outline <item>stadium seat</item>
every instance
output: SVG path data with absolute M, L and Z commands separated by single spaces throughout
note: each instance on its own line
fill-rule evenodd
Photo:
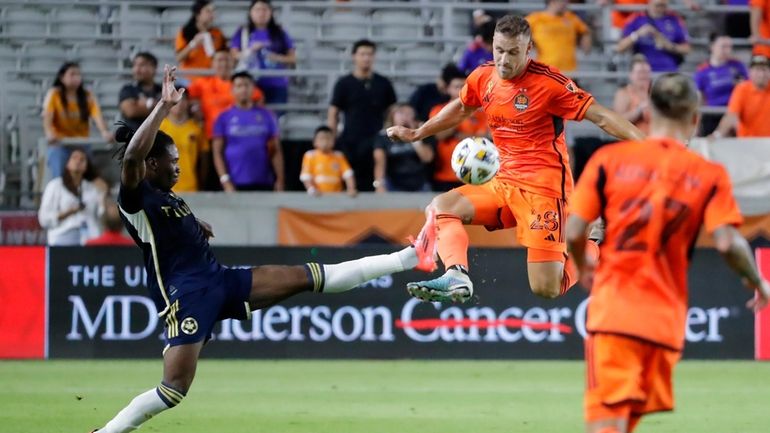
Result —
M 161 15 L 161 35 L 165 38 L 175 38 L 180 28 L 186 24 L 191 15 L 190 7 L 169 7 Z
M 99 34 L 102 21 L 99 15 L 98 9 L 94 8 L 73 7 L 71 8 L 60 8 L 56 10 L 53 17 L 52 34 L 61 36 L 62 38 L 73 37 L 95 36 Z
M 39 9 L 23 7 L 25 8 L 9 8 L 5 10 L 3 28 L 5 34 L 18 36 L 29 35 L 44 35 L 48 34 L 48 13 Z
M 60 45 L 49 43 L 43 44 L 28 44 L 22 50 L 26 69 L 31 70 L 51 71 L 52 77 L 64 61 L 69 60 L 74 60 L 74 56 L 71 52 L 67 52 L 65 47 Z
M 216 11 L 216 17 L 215 24 L 219 26 L 225 36 L 229 41 L 239 26 L 246 24 L 247 14 L 243 9 L 226 9 L 221 6 Z
M 322 36 L 326 36 L 338 38 L 343 38 L 347 40 L 353 40 L 369 36 L 370 20 L 369 16 L 360 12 L 352 11 L 329 10 L 324 15 L 322 21 Z
M 74 52 L 81 65 L 84 73 L 87 74 L 89 70 L 101 70 L 118 69 L 121 65 L 122 56 L 120 50 L 111 45 L 96 45 L 92 43 L 86 43 L 77 45 Z
M 413 12 L 393 10 L 379 10 L 372 13 L 372 20 L 373 26 L 372 28 L 373 36 L 392 37 L 412 37 L 417 38 L 423 34 L 423 23 L 421 17 Z
M 160 22 L 158 13 L 153 9 L 143 9 L 131 7 L 125 15 L 121 15 L 117 21 L 121 27 L 121 36 L 128 37 L 138 38 L 146 40 L 160 37 Z
M 317 113 L 290 113 L 280 117 L 281 138 L 289 140 L 306 139 L 312 137 L 313 133 L 318 126 L 325 123 L 325 119 Z

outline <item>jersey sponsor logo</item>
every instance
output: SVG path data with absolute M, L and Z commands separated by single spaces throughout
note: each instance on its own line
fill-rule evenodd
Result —
M 192 335 L 196 333 L 198 329 L 198 325 L 196 320 L 191 317 L 186 317 L 181 323 L 180 328 L 184 333 L 188 335 Z
M 525 111 L 529 106 L 529 97 L 525 93 L 521 92 L 515 96 L 513 104 L 515 109 L 520 112 Z

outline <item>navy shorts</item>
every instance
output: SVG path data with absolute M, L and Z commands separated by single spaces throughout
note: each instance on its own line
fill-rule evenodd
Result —
M 217 282 L 197 290 L 187 291 L 172 300 L 169 311 L 165 317 L 165 328 L 164 337 L 166 341 L 166 347 L 195 343 L 210 339 L 212 331 L 216 322 L 229 318 L 240 320 L 250 319 L 251 313 L 248 302 L 250 294 L 252 281 L 252 269 L 232 268 L 226 268 Z

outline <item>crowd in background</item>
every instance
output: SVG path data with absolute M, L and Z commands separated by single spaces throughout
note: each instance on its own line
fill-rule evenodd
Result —
M 175 39 L 176 56 L 186 89 L 185 97 L 160 127 L 173 138 L 179 150 L 181 175 L 174 192 L 217 191 L 283 191 L 288 183 L 284 173 L 299 171 L 301 183 L 310 195 L 345 192 L 354 197 L 358 191 L 444 191 L 459 185 L 449 163 L 453 147 L 465 137 L 489 135 L 486 121 L 480 111 L 455 128 L 423 141 L 412 143 L 391 143 L 382 131 L 391 124 L 414 127 L 436 115 L 445 104 L 459 96 L 467 75 L 480 65 L 491 60 L 495 16 L 480 10 L 473 12 L 474 36 L 455 64 L 437 65 L 437 79 L 417 87 L 407 102 L 399 102 L 391 80 L 375 71 L 377 43 L 362 38 L 351 46 L 352 70 L 334 83 L 325 124 L 319 125 L 298 170 L 286 170 L 278 128 L 282 105 L 288 102 L 290 80 L 279 72 L 296 66 L 297 57 L 290 30 L 277 23 L 269 0 L 252 0 L 241 26 L 231 35 L 225 35 L 216 25 L 215 4 L 210 0 L 192 1 L 190 19 L 181 25 Z M 49 241 L 82 243 L 98 234 L 98 219 L 113 214 L 109 187 L 90 166 L 88 147 L 75 150 L 60 145 L 61 139 L 89 137 L 92 122 L 104 140 L 113 140 L 94 95 L 84 88 L 80 69 L 77 63 L 64 63 L 43 103 L 43 124 L 49 145 L 47 163 L 51 179 L 45 190 L 40 211 L 40 224 L 49 229 Z M 707 107 L 727 107 L 727 115 L 704 115 L 700 133 L 704 136 L 723 137 L 734 133 L 740 137 L 770 136 L 770 88 L 770 0 L 730 0 L 730 4 L 751 4 L 749 23 L 728 14 L 723 31 L 711 35 L 710 55 L 699 67 L 694 77 Z M 670 9 L 668 0 L 615 0 L 615 4 L 645 4 L 645 10 L 637 13 L 613 12 L 612 23 L 617 36 L 617 53 L 633 53 L 627 84 L 617 89 L 613 108 L 644 131 L 650 120 L 648 95 L 654 73 L 678 70 L 691 51 L 686 21 Z M 588 54 L 595 46 L 595 37 L 581 15 L 571 12 L 568 0 L 546 0 L 543 10 L 526 16 L 532 28 L 533 58 L 567 72 L 578 69 L 578 50 Z M 152 52 L 138 52 L 132 57 L 132 81 L 124 85 L 117 96 L 122 120 L 135 129 L 146 118 L 159 98 L 158 60 Z M 731 36 L 739 36 L 743 25 L 751 29 L 747 35 L 755 46 L 748 66 L 733 58 Z M 692 10 L 699 7 L 696 1 L 684 1 Z M 209 70 L 210 74 L 198 75 L 196 71 Z

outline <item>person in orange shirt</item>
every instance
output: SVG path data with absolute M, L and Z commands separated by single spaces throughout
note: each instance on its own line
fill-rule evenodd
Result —
M 462 186 L 451 166 L 451 159 L 454 149 L 461 140 L 467 137 L 482 136 L 489 136 L 489 130 L 483 110 L 478 110 L 455 127 L 438 132 L 435 136 L 437 141 L 436 148 L 435 164 L 433 176 L 433 191 L 447 191 Z M 455 73 L 444 77 L 447 83 L 447 92 L 450 97 L 450 101 L 458 100 L 460 93 L 466 82 L 466 76 L 459 69 L 455 69 Z M 435 105 L 430 113 L 429 118 L 436 117 L 448 103 Z
M 414 296 L 424 300 L 467 300 L 473 295 L 473 285 L 468 274 L 468 235 L 462 224 L 483 225 L 490 229 L 516 228 L 519 242 L 528 249 L 528 276 L 531 290 L 539 296 L 553 298 L 565 293 L 576 281 L 571 262 L 567 262 L 562 227 L 568 200 L 572 189 L 572 177 L 564 134 L 564 121 L 588 119 L 611 135 L 624 139 L 642 138 L 644 134 L 621 116 L 596 103 L 592 95 L 578 88 L 574 82 L 550 66 L 528 59 L 532 46 L 530 26 L 522 16 L 506 15 L 497 22 L 493 40 L 494 62 L 480 66 L 469 76 L 457 100 L 451 102 L 434 117 L 417 129 L 395 126 L 387 131 L 392 139 L 410 142 L 422 139 L 458 125 L 480 108 L 484 111 L 495 142 L 499 150 L 501 167 L 495 178 L 485 185 L 466 185 L 437 196 L 426 209 L 427 220 L 416 242 L 421 269 L 434 269 L 433 255 L 436 249 L 447 270 L 443 276 L 433 280 L 408 284 L 408 289 Z
M 650 65 L 643 55 L 635 55 L 632 59 L 628 85 L 617 90 L 614 97 L 613 109 L 632 123 L 644 133 L 648 133 L 650 119 L 649 94 L 652 74 Z
M 738 137 L 770 137 L 770 100 L 770 58 L 763 56 L 753 56 L 750 63 L 749 74 L 749 79 L 736 85 L 728 103 L 727 111 L 720 121 L 718 127 L 711 135 L 714 139 L 726 136 L 732 129 L 736 129 Z
M 213 127 L 217 117 L 224 111 L 235 103 L 232 91 L 232 83 L 231 78 L 233 71 L 233 60 L 228 50 L 220 50 L 215 53 L 213 63 L 214 75 L 193 80 L 188 90 L 190 97 L 199 100 L 204 122 L 206 138 L 211 139 L 213 135 Z M 254 85 L 253 101 L 259 103 L 263 102 L 263 93 Z
M 315 195 L 342 192 L 344 182 L 348 195 L 355 196 L 357 192 L 353 170 L 342 152 L 334 150 L 334 133 L 328 126 L 318 126 L 314 134 L 313 142 L 314 150 L 307 151 L 303 157 L 300 177 L 309 195 Z
M 211 0 L 196 0 L 192 6 L 192 15 L 186 24 L 178 31 L 175 42 L 176 58 L 179 63 L 180 69 L 207 69 L 211 68 L 214 54 L 220 50 L 227 49 L 227 41 L 219 28 L 213 26 L 215 17 L 213 4 Z
M 770 0 L 750 0 L 749 4 L 750 8 L 750 27 L 751 31 L 750 42 L 754 43 L 753 52 L 754 55 L 762 55 L 766 57 L 770 57 Z
M 90 121 L 94 122 L 105 141 L 112 141 L 112 135 L 106 126 L 97 100 L 91 92 L 84 87 L 80 67 L 76 62 L 65 62 L 58 71 L 52 87 L 46 95 L 43 104 L 43 128 L 49 145 L 47 155 L 47 164 L 51 179 L 61 176 L 65 164 L 69 157 L 70 150 L 59 143 L 61 139 L 72 138 L 88 138 L 90 134 Z
M 699 92 L 692 79 L 680 74 L 665 74 L 656 80 L 651 90 L 652 114 L 651 134 L 648 139 L 621 143 L 602 148 L 590 160 L 577 185 L 570 204 L 570 215 L 566 228 L 569 251 L 578 269 L 581 284 L 592 291 L 587 313 L 585 349 L 587 380 L 585 395 L 586 433 L 631 433 L 644 414 L 673 410 L 672 371 L 683 350 L 687 312 L 687 271 L 691 250 L 702 226 L 714 237 L 716 247 L 750 290 L 758 295 L 747 303 L 749 307 L 758 310 L 766 305 L 770 296 L 770 284 L 760 278 L 749 243 L 735 229 L 743 220 L 732 193 L 728 172 L 720 164 L 708 161 L 683 144 L 692 137 L 698 126 Z M 598 265 L 585 254 L 588 223 L 601 215 L 606 225 L 606 235 L 601 247 L 601 261 Z
M 546 10 L 532 13 L 526 17 L 531 27 L 532 37 L 537 53 L 537 60 L 563 71 L 574 71 L 577 67 L 576 50 L 577 44 L 587 55 L 591 50 L 591 33 L 589 27 L 575 14 L 568 10 L 568 0 L 546 0 Z

